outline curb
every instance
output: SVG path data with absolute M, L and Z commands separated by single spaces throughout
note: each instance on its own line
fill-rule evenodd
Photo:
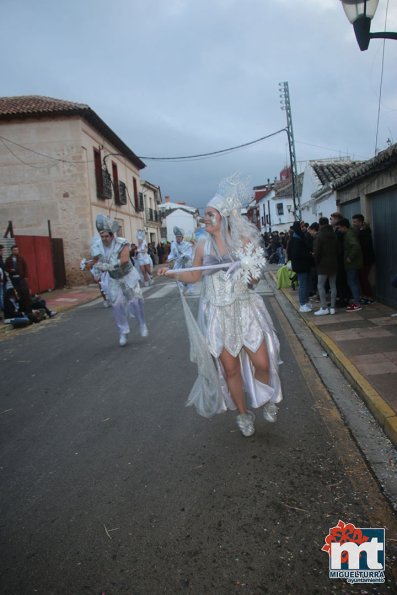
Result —
M 394 411 L 382 397 L 372 386 L 368 381 L 357 369 L 354 365 L 344 354 L 334 341 L 331 339 L 314 324 L 300 313 L 297 308 L 295 302 L 287 292 L 283 288 L 278 290 L 283 292 L 283 294 L 288 300 L 324 349 L 325 349 L 332 360 L 337 366 L 366 405 L 380 425 L 387 436 L 396 447 L 397 445 L 397 416 Z M 269 271 L 273 279 L 277 285 L 274 273 Z

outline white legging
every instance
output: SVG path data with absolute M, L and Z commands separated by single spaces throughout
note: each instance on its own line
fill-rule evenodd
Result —
M 320 304 L 321 308 L 327 308 L 326 294 L 325 289 L 326 280 L 328 279 L 331 291 L 331 308 L 335 308 L 337 292 L 336 283 L 336 274 L 334 275 L 318 274 L 317 287 L 320 299 Z
M 125 297 L 121 294 L 112 305 L 112 311 L 119 333 L 128 334 L 130 331 L 128 320 L 129 316 L 136 318 L 141 328 L 145 323 L 143 303 L 143 298 L 136 297 L 128 301 L 126 301 Z

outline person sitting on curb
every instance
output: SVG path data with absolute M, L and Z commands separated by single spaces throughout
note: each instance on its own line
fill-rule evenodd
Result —
M 28 312 L 21 311 L 20 301 L 17 293 L 14 288 L 9 288 L 6 292 L 4 300 L 4 322 L 10 324 L 15 328 L 28 326 L 33 323 L 37 323 L 44 319 L 40 310 L 32 309 Z
M 44 310 L 45 314 L 50 318 L 51 318 L 57 315 L 57 312 L 51 310 L 47 307 L 46 300 L 43 299 L 40 295 L 36 294 L 34 294 L 31 298 L 32 302 L 31 303 L 32 310 Z

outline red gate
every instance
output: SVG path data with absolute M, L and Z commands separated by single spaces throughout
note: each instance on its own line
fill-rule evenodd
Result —
M 55 285 L 51 241 L 50 237 L 42 236 L 14 236 L 15 243 L 19 248 L 19 254 L 24 258 L 27 263 L 28 271 L 28 285 L 32 293 L 38 293 L 54 289 Z

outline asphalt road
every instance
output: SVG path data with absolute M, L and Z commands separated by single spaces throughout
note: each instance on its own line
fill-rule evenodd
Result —
M 195 378 L 195 366 L 189 362 L 189 348 L 179 297 L 172 282 L 148 289 L 145 306 L 150 336 L 142 340 L 133 322 L 128 345 L 120 349 L 111 313 L 99 303 L 82 307 L 23 331 L 0 343 L 1 374 L 0 383 L 1 572 L 0 589 L 1 595 L 60 594 L 190 594 L 273 593 L 284 594 L 341 593 L 392 593 L 396 587 L 393 571 L 397 522 L 330 398 L 273 297 L 265 298 L 280 335 L 284 364 L 280 367 L 285 396 L 277 424 L 267 424 L 257 413 L 257 434 L 248 440 L 239 434 L 232 411 L 207 421 L 183 404 Z M 386 527 L 387 572 L 385 585 L 351 585 L 328 577 L 328 555 L 321 551 L 327 533 L 341 519 L 361 527 Z M 196 299 L 188 300 L 194 310 Z

